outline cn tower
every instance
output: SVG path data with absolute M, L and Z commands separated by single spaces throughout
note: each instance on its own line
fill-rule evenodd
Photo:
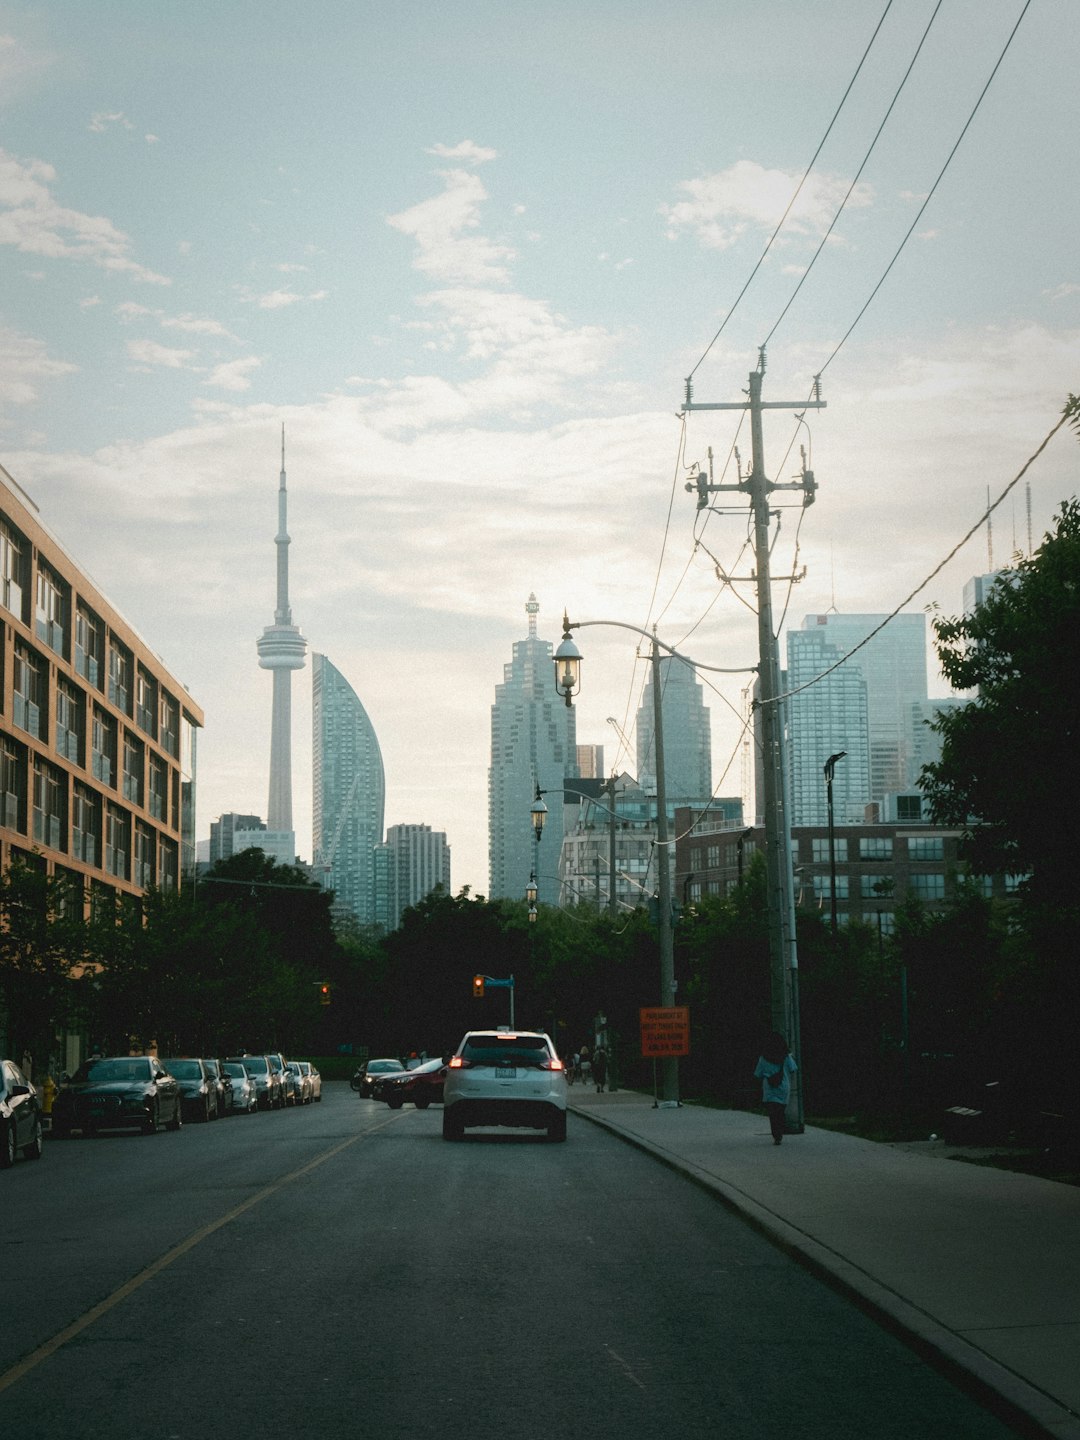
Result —
M 273 697 L 267 830 L 274 832 L 292 832 L 291 735 L 291 671 L 304 668 L 307 642 L 293 622 L 288 593 L 288 550 L 290 538 L 287 532 L 287 504 L 284 429 L 282 424 L 281 459 L 278 498 L 278 530 L 275 540 L 277 559 L 276 605 L 273 624 L 266 627 L 257 642 L 260 667 L 273 671 Z

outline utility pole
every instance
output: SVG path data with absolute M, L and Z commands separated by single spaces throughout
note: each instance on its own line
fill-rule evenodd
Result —
M 801 1134 L 804 1122 L 794 885 L 790 825 L 787 818 L 787 773 L 783 715 L 778 697 L 781 689 L 778 638 L 774 631 L 770 568 L 770 495 L 777 490 L 802 490 L 804 507 L 812 503 L 817 489 L 813 473 L 804 466 L 800 479 L 789 483 L 769 482 L 765 470 L 761 411 L 768 409 L 795 411 L 824 408 L 817 376 L 810 401 L 764 402 L 761 397 L 766 355 L 762 346 L 757 370 L 750 373 L 747 399 L 738 402 L 694 403 L 689 379 L 683 410 L 750 410 L 753 461 L 750 473 L 735 484 L 712 484 L 711 475 L 702 474 L 685 488 L 698 491 L 698 509 L 707 508 L 711 491 L 738 491 L 749 496 L 753 520 L 758 618 L 759 672 L 758 710 L 761 724 L 764 789 L 763 801 L 768 895 L 772 1026 L 786 1036 L 799 1069 L 793 1081 L 788 1111 L 788 1129 Z

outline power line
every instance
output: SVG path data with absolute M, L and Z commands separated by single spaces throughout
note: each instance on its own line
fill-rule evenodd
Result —
M 820 369 L 817 378 L 824 373 L 847 341 L 875 298 L 896 263 L 929 204 L 971 125 L 992 83 L 1031 4 L 1031 0 L 1025 0 L 1023 8 L 1004 46 L 957 139 L 951 149 L 938 175 L 893 256 L 850 326 Z
M 868 44 L 832 118 L 782 216 L 751 272 L 724 319 L 703 353 L 686 378 L 688 387 L 694 375 L 720 337 L 746 293 L 771 249 L 812 171 L 829 137 L 873 46 L 894 0 L 888 0 Z
M 797 687 L 772 697 L 773 704 L 801 693 L 819 683 L 853 657 L 884 629 L 945 567 L 983 526 L 1045 450 L 1056 434 L 1067 422 L 1076 425 L 1080 404 L 1071 397 L 1062 415 L 1037 448 L 993 503 L 989 505 L 967 532 L 938 564 L 893 611 L 888 614 L 859 644 L 817 676 Z
M 865 154 L 828 228 L 788 300 L 763 342 L 767 346 L 797 297 L 838 222 L 875 148 L 909 78 L 940 10 L 943 0 L 939 0 L 934 10 L 905 72 Z

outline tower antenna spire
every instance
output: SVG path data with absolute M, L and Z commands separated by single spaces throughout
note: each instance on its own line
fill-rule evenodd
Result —
M 291 672 L 304 667 L 307 641 L 293 623 L 288 592 L 288 551 L 290 540 L 287 529 L 287 497 L 284 452 L 284 422 L 281 433 L 281 465 L 278 496 L 278 529 L 276 537 L 276 603 L 273 624 L 265 628 L 257 643 L 260 667 L 273 671 L 273 693 L 269 793 L 267 820 L 268 831 L 292 832 L 291 743 Z

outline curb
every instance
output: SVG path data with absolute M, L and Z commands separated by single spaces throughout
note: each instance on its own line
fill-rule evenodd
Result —
M 705 1170 L 623 1128 L 616 1122 L 569 1103 L 572 1112 L 654 1158 L 710 1194 L 781 1250 L 888 1330 L 988 1410 L 1024 1435 L 1054 1440 L 1080 1440 L 1080 1417 L 832 1250 Z

